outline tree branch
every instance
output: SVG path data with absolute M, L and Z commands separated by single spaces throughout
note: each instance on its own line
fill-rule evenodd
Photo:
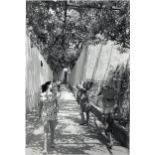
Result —
M 101 10 L 105 8 L 103 7 L 99 7 L 87 5 L 82 5 L 84 6 L 79 5 L 75 5 L 67 4 L 67 7 L 69 7 L 81 9 L 87 9 L 85 8 L 92 9 L 97 9 Z M 112 10 L 122 10 L 119 8 L 111 7 Z

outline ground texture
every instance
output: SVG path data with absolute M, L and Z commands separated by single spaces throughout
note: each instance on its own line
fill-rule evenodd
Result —
M 93 124 L 94 124 L 94 117 L 92 114 L 90 120 L 90 125 L 88 126 L 83 126 L 79 125 L 80 121 L 79 108 L 79 106 L 76 101 L 75 98 L 71 92 L 63 86 L 62 88 L 60 101 L 59 99 L 60 108 L 58 116 L 58 123 L 56 128 L 55 139 L 55 144 L 56 144 L 55 148 L 52 148 L 48 147 L 48 155 L 63 155 L 67 154 L 74 155 L 78 154 L 81 155 L 111 155 L 109 154 L 116 155 L 128 155 L 129 153 L 128 149 L 120 146 L 118 145 L 113 146 L 112 149 L 108 149 L 106 145 L 106 140 L 103 135 L 99 134 Z M 29 114 L 27 114 L 26 119 L 26 155 L 42 155 L 43 145 L 43 127 L 41 123 L 38 118 L 38 114 L 37 111 L 33 111 L 33 113 Z

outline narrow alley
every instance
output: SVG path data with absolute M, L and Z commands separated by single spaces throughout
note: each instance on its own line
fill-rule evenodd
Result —
M 128 153 L 128 149 L 120 146 L 114 146 L 110 151 L 103 143 L 100 139 L 101 137 L 97 133 L 93 127 L 94 126 L 88 125 L 90 126 L 81 126 L 80 124 L 79 105 L 78 105 L 72 92 L 71 92 L 64 86 L 62 86 L 61 95 L 61 97 L 59 101 L 60 107 L 60 109 L 58 115 L 58 123 L 56 129 L 55 143 L 56 145 L 54 149 L 49 147 L 48 149 L 49 155 L 56 155 L 73 154 L 71 155 L 77 154 L 81 155 L 85 154 L 92 155 L 107 155 L 111 154 L 116 155 L 127 155 Z M 28 155 L 40 155 L 42 154 L 43 144 L 43 125 L 42 127 L 40 120 L 38 124 L 38 120 L 37 115 L 37 111 L 32 114 L 28 114 L 26 117 L 27 119 L 26 123 L 27 129 L 26 127 L 27 133 L 26 142 L 27 140 L 26 153 Z M 93 124 L 94 115 L 91 115 L 90 122 L 90 124 Z

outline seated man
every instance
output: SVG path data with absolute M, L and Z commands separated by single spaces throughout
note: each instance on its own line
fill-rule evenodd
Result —
M 111 134 L 113 131 L 112 132 L 113 118 L 114 114 L 117 107 L 117 103 L 115 98 L 116 96 L 116 92 L 113 87 L 108 86 L 104 86 L 104 88 L 103 86 L 99 94 L 100 95 L 100 99 L 102 98 L 103 109 L 104 123 L 106 127 L 105 128 L 105 134 L 108 136 L 109 142 L 108 144 L 110 148 L 112 146 L 111 139 Z

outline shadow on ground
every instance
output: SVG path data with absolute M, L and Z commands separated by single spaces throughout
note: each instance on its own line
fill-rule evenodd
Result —
M 94 120 L 93 115 L 91 115 L 90 120 L 90 125 L 88 126 L 80 126 L 79 106 L 75 100 L 73 100 L 73 95 L 70 100 L 68 96 L 73 94 L 69 93 L 67 94 L 65 91 L 65 97 L 62 96 L 60 102 L 59 100 L 60 106 L 60 108 L 58 116 L 58 123 L 56 129 L 55 141 L 56 145 L 54 149 L 50 147 L 49 138 L 48 141 L 48 153 L 49 155 L 60 154 L 73 154 L 71 155 L 78 154 L 101 155 L 103 154 L 108 155 L 113 153 L 113 151 L 108 150 L 106 146 L 107 142 L 106 136 L 105 138 L 104 135 L 99 134 L 95 127 L 94 128 L 93 118 Z M 43 146 L 43 127 L 40 121 L 37 122 L 37 113 L 33 114 L 27 115 L 26 128 L 26 145 L 27 151 L 26 155 L 40 155 L 42 154 Z M 127 153 L 122 151 L 121 149 L 119 150 L 115 149 L 115 152 L 117 152 L 121 155 L 127 155 Z

